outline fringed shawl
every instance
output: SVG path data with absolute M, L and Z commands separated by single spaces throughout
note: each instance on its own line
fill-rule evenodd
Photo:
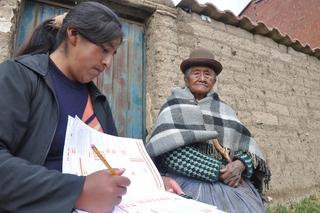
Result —
M 188 88 L 175 88 L 165 104 L 162 106 L 152 133 L 147 139 L 146 148 L 151 157 L 156 157 L 179 147 L 196 143 L 208 143 L 214 138 L 218 138 L 221 144 L 225 147 L 229 149 L 232 153 L 236 151 L 241 150 L 250 154 L 253 160 L 254 168 L 253 180 L 254 184 L 260 192 L 264 192 L 267 185 L 270 180 L 271 175 L 266 163 L 265 157 L 255 140 L 251 136 L 249 130 L 240 122 L 232 108 L 219 99 L 218 93 L 210 92 L 206 97 L 198 101 L 194 97 Z

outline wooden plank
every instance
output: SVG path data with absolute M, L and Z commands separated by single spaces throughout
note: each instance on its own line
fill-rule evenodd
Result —
M 144 130 L 144 104 L 143 100 L 144 94 L 144 62 L 143 64 L 144 56 L 144 30 L 143 26 L 134 23 L 123 21 L 123 29 L 125 36 L 122 45 L 119 47 L 115 56 L 111 70 L 104 73 L 97 78 L 98 86 L 107 97 L 110 103 L 117 128 L 120 136 L 139 138 L 143 138 Z
M 129 43 L 130 48 L 129 49 L 129 54 L 131 65 L 130 63 L 129 74 L 130 77 L 129 82 L 129 86 L 131 93 L 130 98 L 128 101 L 130 104 L 129 111 L 130 116 L 126 119 L 128 120 L 127 133 L 132 135 L 132 137 L 140 137 L 143 133 L 143 84 L 143 43 L 144 39 L 143 32 L 143 28 L 136 26 L 132 25 L 130 32 L 128 37 L 130 38 Z
M 35 8 L 35 3 L 32 1 L 26 1 L 24 6 L 24 10 L 21 16 L 18 32 L 16 40 L 15 49 L 18 49 L 21 45 L 25 39 L 29 37 L 31 30 L 35 29 L 34 28 L 33 24 L 35 16 L 34 17 L 34 12 L 33 8 Z

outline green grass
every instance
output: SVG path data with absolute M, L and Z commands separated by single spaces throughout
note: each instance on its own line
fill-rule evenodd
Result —
M 296 203 L 292 203 L 288 205 L 278 205 L 267 209 L 267 212 L 270 213 L 320 213 L 320 194 L 316 194 L 304 199 L 301 201 Z

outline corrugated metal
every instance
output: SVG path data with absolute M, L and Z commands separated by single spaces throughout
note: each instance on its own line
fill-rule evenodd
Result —
M 139 138 L 143 138 L 145 126 L 144 121 L 144 37 L 144 27 L 140 24 L 123 20 L 123 29 L 125 36 L 123 43 L 119 48 L 113 62 L 113 64 L 110 70 L 100 75 L 95 81 L 98 87 L 107 97 L 110 103 L 117 128 L 120 136 Z M 46 19 L 65 12 L 68 9 L 33 1 L 26 1 L 24 9 L 22 13 L 19 32 L 17 36 L 17 46 L 20 46 L 26 37 L 38 23 Z
M 229 25 L 231 25 L 239 27 L 250 32 L 268 37 L 274 40 L 275 42 L 291 47 L 297 51 L 316 57 L 320 60 L 320 49 L 316 48 L 312 49 L 308 44 L 304 45 L 299 41 L 293 39 L 287 35 L 281 33 L 278 29 L 274 28 L 270 29 L 263 23 L 259 22 L 254 25 L 249 18 L 245 17 L 239 18 L 229 11 L 222 11 L 218 10 L 215 6 L 209 3 L 205 4 L 200 4 L 195 0 L 182 0 L 177 6 L 181 8 L 186 11 L 205 15 Z

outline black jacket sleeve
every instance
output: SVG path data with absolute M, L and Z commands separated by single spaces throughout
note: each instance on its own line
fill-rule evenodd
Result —
M 34 137 L 33 143 L 29 145 L 30 140 L 26 141 L 24 140 L 29 128 L 35 128 L 29 124 L 30 117 L 31 102 L 35 88 L 36 82 L 30 74 L 14 61 L 8 61 L 0 64 L 0 212 L 30 212 L 34 213 L 41 212 L 66 212 L 70 213 L 76 200 L 81 192 L 84 181 L 84 177 L 68 174 L 63 174 L 57 171 L 49 170 L 42 166 L 30 162 L 27 156 L 20 156 L 15 153 L 21 153 L 20 150 L 27 146 L 32 146 L 33 152 L 28 155 L 40 155 L 43 149 L 44 144 L 50 144 L 50 141 L 42 141 Z M 45 123 L 46 121 L 38 121 Z

